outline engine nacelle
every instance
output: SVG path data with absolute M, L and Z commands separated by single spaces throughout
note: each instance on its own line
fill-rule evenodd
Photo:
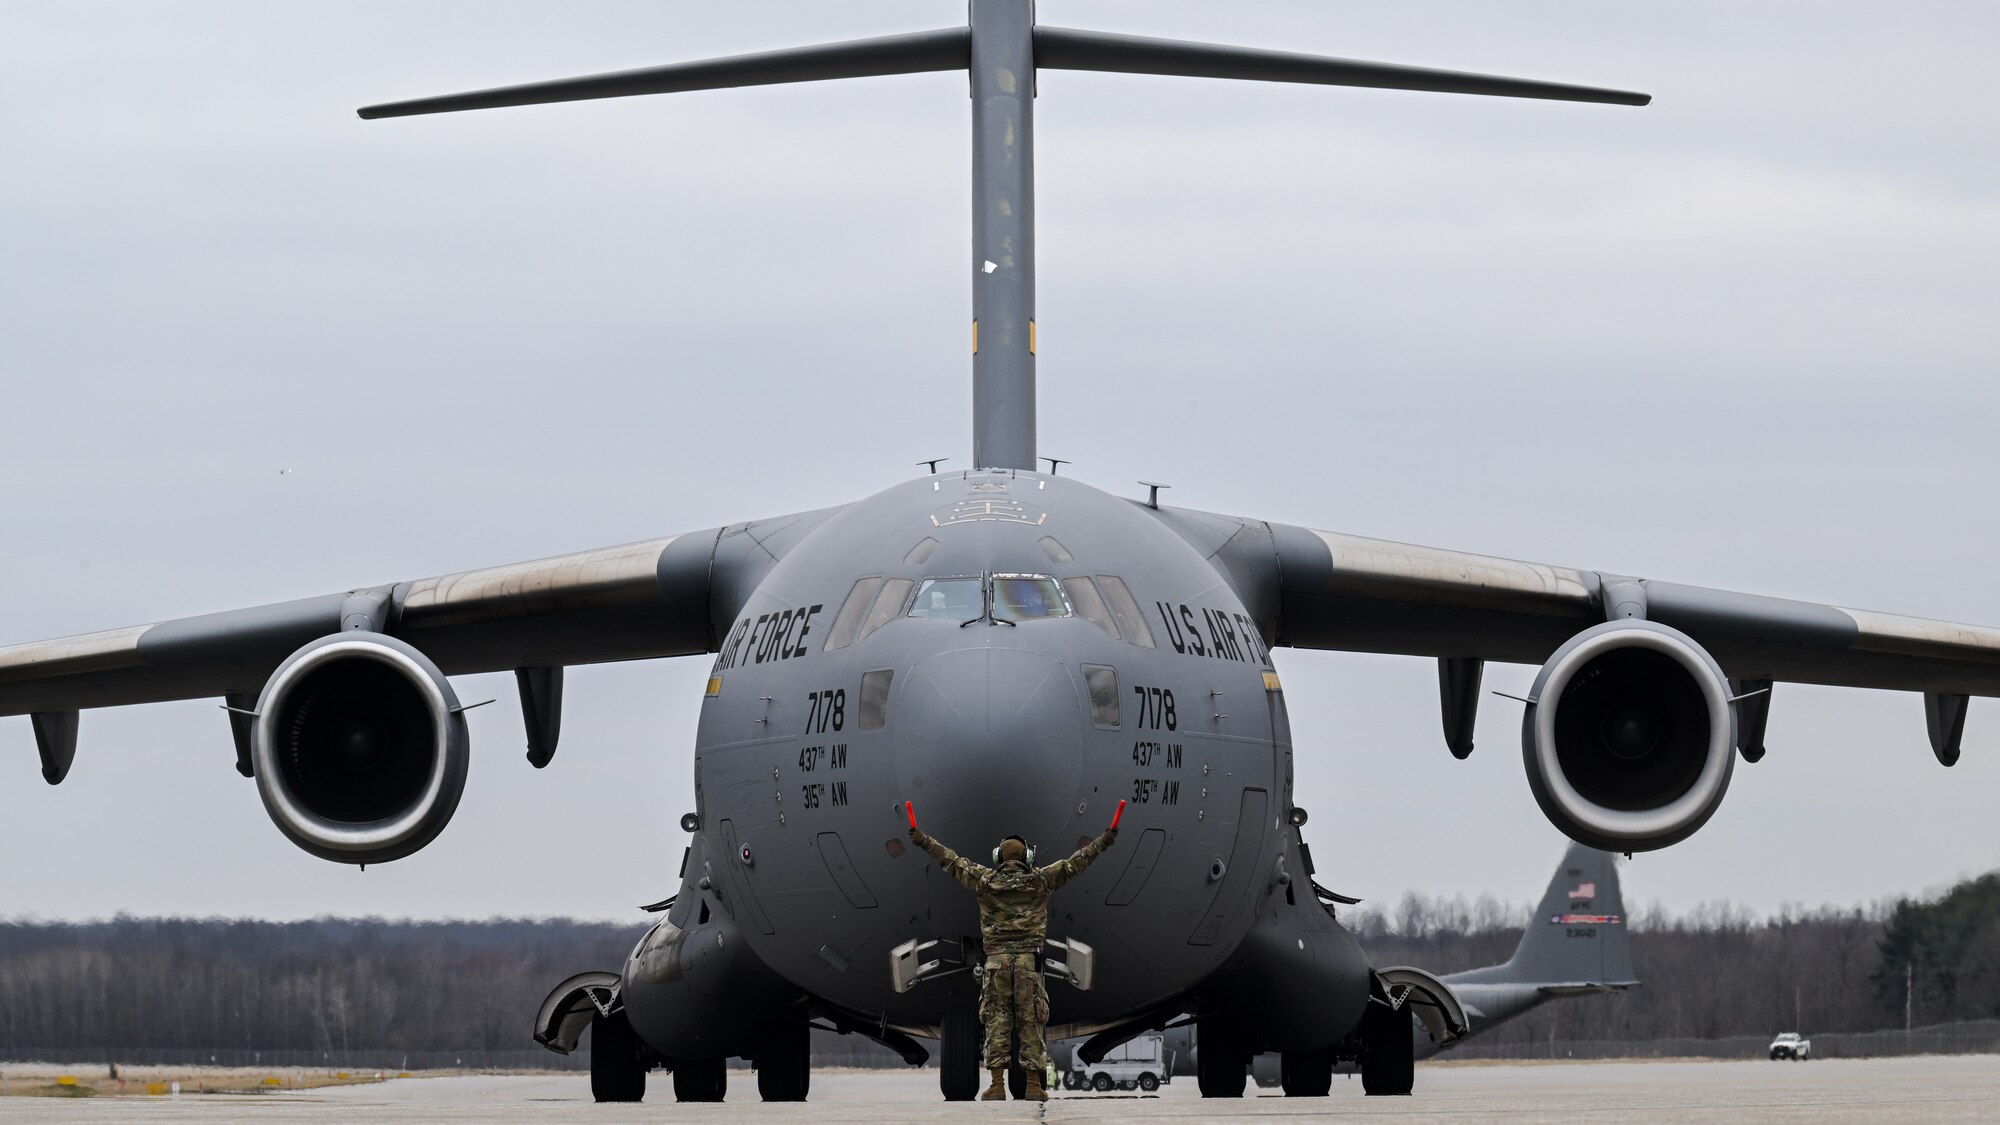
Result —
M 277 668 L 260 695 L 251 743 L 254 774 L 262 800 L 274 822 L 299 847 L 324 859 L 356 864 L 381 863 L 407 856 L 429 843 L 446 825 L 460 800 L 469 764 L 469 737 L 461 708 L 449 681 L 425 655 L 401 640 L 376 633 L 356 631 L 331 635 L 305 645 Z
M 1713 658 L 1690 637 L 1670 627 L 1643 620 L 1617 620 L 1586 629 L 1559 648 L 1538 673 L 1523 722 L 1523 750 L 1528 779 L 1537 802 L 1553 824 L 1575 840 L 1606 851 L 1631 852 L 1661 848 L 1685 839 L 1705 823 L 1717 808 L 1731 776 L 1735 756 L 1736 712 L 1728 682 Z

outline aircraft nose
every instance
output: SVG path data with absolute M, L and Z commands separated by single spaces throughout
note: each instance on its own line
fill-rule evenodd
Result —
M 1070 669 L 1047 657 L 1020 649 L 978 648 L 943 653 L 915 663 L 891 707 L 902 791 L 916 803 L 920 825 L 958 851 L 985 863 L 989 849 L 1007 835 L 1019 835 L 1041 849 L 1036 859 L 1044 863 L 1067 854 L 1075 843 L 1079 802 L 1100 803 L 1082 790 L 1085 732 L 1090 731 L 1088 707 Z

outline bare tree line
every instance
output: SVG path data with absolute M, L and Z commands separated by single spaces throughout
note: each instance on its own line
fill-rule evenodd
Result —
M 298 922 L 122 917 L 90 922 L 0 921 L 0 1057 L 50 1049 L 187 1048 L 277 1051 L 501 1051 L 528 1048 L 531 1018 L 550 987 L 577 970 L 619 968 L 644 926 L 559 919 L 420 922 L 325 918 Z M 1903 1027 L 1906 1014 L 1915 1025 L 2000 1017 L 2000 872 L 1960 884 L 1938 899 L 1853 907 L 1787 908 L 1765 919 L 1727 903 L 1711 903 L 1677 916 L 1652 905 L 1630 918 L 1639 990 L 1551 1004 L 1491 1034 L 1501 1040 L 1712 1038 L 1790 1031 L 1833 1033 Z M 1413 892 L 1392 907 L 1342 911 L 1376 964 L 1410 964 L 1446 973 L 1507 960 L 1520 938 L 1530 908 L 1493 899 L 1435 898 Z
M 1909 899 L 1858 906 L 1787 907 L 1767 918 L 1726 902 L 1705 903 L 1679 916 L 1652 904 L 1629 918 L 1635 971 L 1642 988 L 1548 1005 L 1490 1034 L 1501 1041 L 1710 1039 L 1798 1030 L 1808 1034 L 1871 1031 L 2000 1017 L 2000 872 L 1961 883 L 1933 902 Z M 1530 913 L 1529 905 L 1508 905 L 1493 899 L 1438 898 L 1412 893 L 1389 909 L 1367 908 L 1343 915 L 1377 964 L 1412 964 L 1444 974 L 1504 961 L 1514 952 Z
M 0 1052 L 53 1048 L 187 1047 L 301 1051 L 508 1049 L 531 1047 L 529 1022 L 549 989 L 576 970 L 619 967 L 644 927 L 556 919 L 416 922 L 329 918 L 297 922 L 124 918 L 80 923 L 0 922 Z

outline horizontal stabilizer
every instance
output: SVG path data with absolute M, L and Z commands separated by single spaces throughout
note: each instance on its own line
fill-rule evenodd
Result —
M 1035 64 L 1039 68 L 1297 83 L 1644 106 L 1650 103 L 1650 95 L 1635 92 L 1296 53 L 1037 26 L 1034 32 Z
M 968 28 L 948 29 L 688 62 L 375 105 L 359 109 L 359 117 L 370 119 L 630 96 L 963 69 L 969 65 L 970 37 Z
M 1624 991 L 1640 986 L 1641 982 L 1634 980 L 1621 980 L 1623 981 L 1579 982 L 1540 985 L 1537 990 L 1543 995 L 1553 998 L 1564 998 Z

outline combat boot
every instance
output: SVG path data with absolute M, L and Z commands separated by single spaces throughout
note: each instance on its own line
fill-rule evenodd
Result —
M 980 1096 L 980 1100 L 1004 1101 L 1007 1097 L 1007 1067 L 989 1068 L 991 1076 L 991 1084 Z
M 1029 1069 L 1025 1075 L 1026 1083 L 1023 1100 L 1034 1101 L 1045 1101 L 1049 1100 L 1044 1084 L 1044 1073 L 1038 1069 Z

